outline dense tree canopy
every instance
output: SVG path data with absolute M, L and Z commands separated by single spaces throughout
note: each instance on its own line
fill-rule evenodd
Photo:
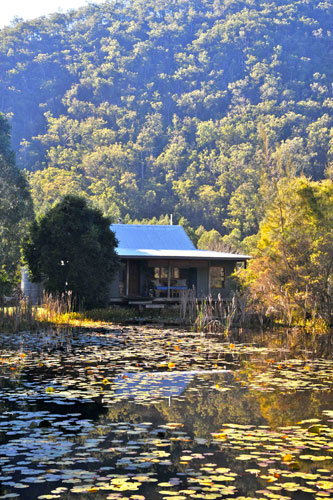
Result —
M 110 229 L 110 220 L 102 215 L 100 211 L 89 207 L 84 199 L 77 196 L 67 195 L 64 199 L 49 210 L 38 222 L 36 221 L 31 225 L 29 234 L 23 245 L 23 255 L 33 281 L 44 281 L 44 287 L 47 292 L 61 294 L 71 292 L 79 306 L 92 307 L 106 304 L 109 297 L 109 289 L 111 280 L 118 265 L 118 259 L 115 249 L 117 242 L 114 234 Z
M 258 192 L 263 181 L 273 177 L 276 168 L 293 170 L 296 176 L 304 173 L 316 180 L 321 180 L 332 162 L 333 143 L 332 126 L 332 20 L 331 3 L 318 0 L 274 0 L 268 3 L 257 0 L 113 0 L 101 5 L 93 5 L 65 14 L 56 14 L 4 28 L 0 33 L 0 110 L 12 115 L 13 143 L 21 168 L 28 168 L 33 199 L 38 212 L 43 214 L 60 196 L 61 192 L 83 194 L 95 202 L 105 214 L 131 219 L 153 218 L 173 212 L 175 221 L 183 217 L 195 228 L 215 229 L 225 236 L 232 232 L 231 245 L 257 232 L 262 215 L 262 200 Z
M 290 323 L 296 320 L 305 322 L 312 317 L 321 317 L 329 322 L 332 312 L 333 262 L 333 185 L 331 181 L 310 181 L 304 177 L 291 179 L 283 178 L 277 184 L 273 201 L 268 208 L 259 232 L 257 247 L 253 254 L 254 258 L 244 273 L 245 281 L 250 287 L 254 299 L 258 306 L 279 314 Z
M 32 203 L 28 188 L 28 184 L 23 174 L 15 165 L 15 156 L 10 147 L 10 128 L 6 119 L 0 113 L 0 282 L 4 284 L 6 293 L 8 293 L 8 283 L 13 279 L 20 261 L 20 243 L 29 222 L 32 218 Z

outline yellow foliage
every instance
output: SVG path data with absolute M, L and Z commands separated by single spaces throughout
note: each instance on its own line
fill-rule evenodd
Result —
M 319 182 L 311 181 L 304 177 L 297 178 L 283 178 L 277 183 L 275 196 L 268 208 L 259 232 L 257 246 L 252 253 L 253 257 L 247 268 L 240 273 L 242 283 L 250 289 L 252 308 L 262 317 L 271 315 L 275 318 L 280 318 L 287 324 L 307 325 L 307 329 L 318 333 L 326 331 L 331 311 L 330 290 L 333 285 L 333 275 L 329 272 L 333 264 L 333 182 L 329 180 Z

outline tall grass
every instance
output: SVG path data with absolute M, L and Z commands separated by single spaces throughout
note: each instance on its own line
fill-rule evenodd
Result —
M 196 292 L 194 288 L 186 290 L 180 292 L 179 313 L 179 318 L 181 323 L 185 324 L 187 323 L 192 324 L 196 320 L 197 314 L 197 305 Z
M 32 305 L 31 301 L 27 299 L 15 299 L 8 305 L 2 305 L 0 308 L 0 331 L 13 333 L 25 330 L 36 330 L 51 324 L 67 324 L 73 309 L 73 303 L 71 294 L 59 296 L 54 296 L 43 293 L 43 300 L 41 305 Z
M 0 332 L 16 332 L 22 330 L 34 330 L 38 328 L 38 322 L 36 314 L 36 308 L 32 306 L 31 301 L 21 300 L 15 300 L 13 304 L 7 306 L 4 305 L 0 307 Z
M 196 331 L 204 333 L 222 333 L 229 335 L 232 327 L 236 324 L 240 327 L 246 320 L 246 296 L 235 292 L 231 299 L 227 300 L 222 298 L 220 293 L 216 299 L 211 295 L 199 300 L 196 298 L 194 290 L 189 290 L 182 294 L 180 302 L 180 319 L 182 323 L 189 323 Z
M 76 312 L 75 302 L 71 293 L 59 295 L 55 295 L 44 293 L 42 299 L 42 303 L 38 305 L 32 305 L 30 301 L 26 299 L 22 300 L 15 300 L 10 306 L 0 307 L 0 332 L 10 332 L 42 330 L 42 329 L 47 331 L 56 327 L 63 329 L 75 327 L 76 328 L 94 328 L 106 323 L 119 322 L 128 322 L 132 319 L 134 313 L 132 309 L 124 308 L 114 308 L 96 309 L 89 311 Z
M 75 301 L 71 292 L 70 291 L 66 294 L 57 295 L 48 294 L 44 291 L 43 293 L 42 305 L 36 309 L 36 315 L 40 323 L 62 323 L 70 318 L 75 308 Z

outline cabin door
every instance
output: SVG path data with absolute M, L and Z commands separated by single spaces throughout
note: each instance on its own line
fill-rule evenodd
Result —
M 133 261 L 129 260 L 128 262 L 129 270 L 129 279 L 128 294 L 133 296 L 141 294 L 140 293 L 140 271 L 139 264 L 137 261 Z

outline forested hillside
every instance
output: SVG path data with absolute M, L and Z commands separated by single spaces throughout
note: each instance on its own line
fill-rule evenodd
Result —
M 0 114 L 0 306 L 3 292 L 7 293 L 7 278 L 13 279 L 17 270 L 20 259 L 20 246 L 21 240 L 25 233 L 26 228 L 33 218 L 33 207 L 26 180 L 22 172 L 16 167 L 14 154 L 11 150 L 10 145 L 9 124 Z
M 74 192 L 88 197 L 107 214 L 133 220 L 173 213 L 175 222 L 184 217 L 193 228 L 217 229 L 235 244 L 258 230 L 270 184 L 286 174 L 293 176 L 303 173 L 317 181 L 330 174 L 333 150 L 332 119 L 332 55 L 332 5 L 330 1 L 310 0 L 273 0 L 267 3 L 259 0 L 122 0 L 88 7 L 65 14 L 56 14 L 5 28 L 0 33 L 0 111 L 11 117 L 13 141 L 19 167 L 28 170 L 36 211 L 43 212 L 63 194 Z

